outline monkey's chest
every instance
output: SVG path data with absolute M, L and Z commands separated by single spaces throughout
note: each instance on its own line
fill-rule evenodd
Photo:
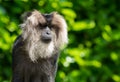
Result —
M 26 82 L 44 82 L 45 81 L 46 82 L 50 82 L 51 80 L 51 82 L 55 79 L 52 77 L 54 77 L 56 70 L 56 64 L 53 65 L 52 61 L 50 60 L 39 60 L 39 61 L 34 63 L 29 61 L 30 62 L 26 61 L 25 63 L 20 63 L 23 65 L 22 68 L 22 72 L 21 72 L 25 81 Z M 41 79 L 42 81 L 40 81 Z
M 55 64 L 53 65 L 52 61 L 50 60 L 46 60 L 48 59 L 44 60 L 41 59 L 36 62 L 33 62 L 29 61 L 25 63 L 28 65 L 24 65 L 23 68 L 23 69 L 29 73 L 31 72 L 32 74 L 36 73 L 34 74 L 39 74 L 43 73 L 46 74 L 50 74 L 51 73 L 53 69 Z

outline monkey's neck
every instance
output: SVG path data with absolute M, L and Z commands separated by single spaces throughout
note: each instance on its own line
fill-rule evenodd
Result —
M 28 43 L 27 41 L 26 49 L 28 52 L 30 58 L 33 62 L 37 61 L 38 58 L 48 58 L 52 56 L 52 55 L 56 53 L 55 47 L 53 43 L 54 42 L 49 42 L 51 43 L 47 44 L 40 42 L 33 42 L 29 41 Z

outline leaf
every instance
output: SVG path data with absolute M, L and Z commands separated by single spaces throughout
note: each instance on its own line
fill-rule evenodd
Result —
M 74 10 L 66 8 L 65 8 L 60 11 L 66 16 L 72 18 L 76 18 L 76 12 L 75 14 Z
M 95 22 L 93 21 L 77 21 L 79 22 L 75 22 L 73 25 L 73 30 L 78 31 L 87 29 L 91 29 L 95 27 Z

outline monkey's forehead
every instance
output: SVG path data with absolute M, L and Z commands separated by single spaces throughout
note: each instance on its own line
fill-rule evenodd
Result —
M 27 20 L 28 22 L 29 23 L 33 25 L 34 26 L 38 26 L 36 25 L 49 23 L 52 25 L 56 25 L 55 26 L 60 27 L 60 29 L 65 28 L 67 27 L 66 23 L 63 17 L 56 12 L 53 12 L 49 14 L 44 14 L 36 10 L 32 11 L 31 13 L 27 13 L 29 14 L 24 22 L 25 24 Z
M 51 14 L 42 14 L 44 18 L 45 18 L 47 22 L 51 22 L 53 18 L 53 13 L 49 13 Z
M 61 45 L 63 43 L 67 43 L 68 39 L 67 38 L 67 25 L 63 17 L 56 12 L 53 12 L 49 14 L 43 14 L 36 10 L 32 11 L 30 14 L 30 11 L 27 17 L 20 26 L 21 26 L 22 30 L 25 30 L 23 31 L 25 34 L 25 31 L 30 31 L 31 33 L 32 28 L 36 28 L 39 27 L 37 26 L 41 24 L 45 24 L 48 22 L 46 21 L 51 21 L 51 25 L 55 25 L 54 28 L 60 28 L 58 29 L 57 29 L 57 33 L 59 33 L 59 38 L 61 38 L 61 40 L 58 40 L 62 42 Z M 55 30 L 56 32 L 56 29 Z

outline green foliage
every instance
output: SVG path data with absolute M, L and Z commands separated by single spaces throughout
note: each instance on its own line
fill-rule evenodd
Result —
M 62 51 L 62 53 L 59 60 L 59 65 L 57 74 L 56 78 L 56 82 L 120 82 L 120 29 L 120 1 L 118 0 L 30 0 L 32 1 L 26 0 L 0 0 L 0 82 L 10 82 L 12 74 L 11 68 L 12 58 L 12 46 L 15 39 L 21 32 L 21 31 L 18 25 L 21 23 L 20 18 L 20 16 L 23 12 L 28 11 L 35 9 L 39 10 L 43 13 L 48 13 L 54 11 L 56 11 L 63 15 L 66 20 L 68 25 L 69 37 L 69 43 L 66 49 Z

